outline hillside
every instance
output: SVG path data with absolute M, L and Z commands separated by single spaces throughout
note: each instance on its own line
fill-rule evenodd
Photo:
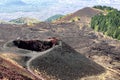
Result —
M 45 20 L 45 22 L 52 22 L 64 16 L 60 14 L 55 14 L 57 15 L 52 16 Z
M 98 5 L 99 6 L 94 6 L 93 8 L 99 9 L 105 11 L 109 11 L 107 12 L 114 10 L 118 10 L 116 9 L 111 7 Z
M 44 23 L 45 22 L 34 25 L 34 27 L 18 27 L 19 25 L 17 27 L 13 27 L 8 25 L 5 26 L 7 27 L 1 26 L 0 27 L 0 32 L 1 34 L 0 39 L 1 52 L 10 52 L 15 54 L 21 56 L 20 58 L 16 57 L 12 57 L 12 56 L 11 54 L 6 54 L 7 57 L 11 57 L 11 59 L 15 61 L 22 66 L 27 68 L 26 65 L 26 61 L 27 63 L 28 61 L 30 66 L 29 69 L 31 69 L 33 74 L 41 75 L 38 77 L 40 77 L 44 78 L 48 80 L 52 78 L 53 79 L 59 78 L 60 79 L 67 79 L 70 77 L 71 79 L 75 78 L 76 79 L 85 79 L 83 78 L 90 80 L 98 79 L 99 80 L 104 78 L 107 79 L 115 80 L 116 78 L 119 80 L 119 66 L 119 59 L 120 55 L 119 54 L 120 42 L 104 36 L 103 34 L 94 32 L 92 29 L 86 26 L 81 26 L 80 24 L 82 23 L 62 23 L 58 24 Z M 16 40 L 19 36 L 20 39 L 27 40 L 42 40 L 47 38 L 53 36 L 57 37 L 63 41 L 63 43 L 61 47 L 57 49 L 50 51 L 45 55 L 42 56 L 36 56 L 41 54 L 40 52 L 31 51 L 27 50 L 23 50 L 16 48 L 12 47 L 6 47 L 5 45 L 12 40 Z M 37 63 L 36 59 L 42 61 L 38 63 Z M 63 74 L 58 70 L 62 70 Z M 69 74 L 66 72 L 70 70 Z M 30 58 L 31 61 L 29 62 L 29 58 Z M 101 65 L 101 69 L 99 68 Z M 92 62 L 95 61 L 96 63 Z M 70 75 L 75 74 L 72 76 Z M 83 72 L 83 74 L 80 73 Z M 36 57 L 38 58 L 33 58 Z
M 68 21 L 72 22 L 76 21 L 85 22 L 90 22 L 90 18 L 96 15 L 97 14 L 101 13 L 103 11 L 93 8 L 88 7 L 84 8 L 75 12 L 68 15 L 67 15 L 61 19 L 57 21 L 61 21 L 59 22 L 63 21 L 64 23 L 64 21 L 68 22 Z
M 104 7 L 100 6 L 102 7 L 98 6 L 98 8 L 105 10 L 105 12 L 108 14 L 100 14 L 93 17 L 91 21 L 91 28 L 92 28 L 96 31 L 103 32 L 103 34 L 107 35 L 113 38 L 120 40 L 120 26 L 119 28 L 120 24 L 120 17 L 119 19 L 120 15 L 120 11 L 119 11 L 116 9 L 109 7 L 102 6 Z
M 76 80 L 86 76 L 98 75 L 104 72 L 104 68 L 99 65 L 88 59 L 84 56 L 80 54 L 74 50 L 68 45 L 63 42 L 62 41 L 62 46 L 57 47 L 51 51 L 44 55 L 33 60 L 30 65 L 32 70 L 34 71 L 34 69 L 41 73 L 42 75 L 42 76 L 46 77 L 47 80 L 54 80 L 52 79 L 57 80 L 57 79 L 64 80 L 74 80 L 74 79 Z
M 30 25 L 35 23 L 39 23 L 40 21 L 36 19 L 32 18 L 25 17 L 21 17 L 21 18 L 10 20 L 9 22 L 16 24 L 25 24 Z
M 1 55 L 0 56 L 0 80 L 18 80 L 16 79 L 23 80 L 28 80 L 39 79 L 37 78 L 33 75 L 31 74 L 25 69 L 21 67 L 9 59 L 9 57 L 5 57 L 5 55 L 2 55 L 2 53 L 0 53 Z
M 10 24 L 12 23 L 2 20 L 0 20 L 0 24 Z

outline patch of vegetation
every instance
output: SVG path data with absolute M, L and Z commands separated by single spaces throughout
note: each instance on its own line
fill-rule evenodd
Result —
M 114 10 L 118 10 L 111 7 L 98 5 L 99 6 L 95 6 L 92 8 L 101 9 L 99 10 L 104 10 L 105 12 L 105 10 L 109 11 Z
M 105 15 L 103 14 L 99 14 L 93 17 L 92 18 L 91 22 L 91 26 L 95 31 L 99 31 L 104 33 L 106 35 L 110 36 L 119 40 L 120 40 L 120 11 L 117 10 L 109 7 L 103 6 L 104 7 L 100 6 L 96 7 L 99 8 L 103 10 L 106 10 L 104 9 L 109 10 L 109 13 Z
M 80 21 L 80 17 L 75 17 L 71 19 L 70 22 L 73 22 Z
M 36 19 L 32 18 L 22 17 L 20 18 L 14 19 L 9 21 L 9 22 L 17 24 L 24 24 L 31 25 L 31 26 L 35 23 L 39 23 L 40 21 Z

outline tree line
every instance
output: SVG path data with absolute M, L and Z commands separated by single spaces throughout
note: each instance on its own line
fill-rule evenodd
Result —
M 91 27 L 96 31 L 102 32 L 106 35 L 110 36 L 119 40 L 120 40 L 120 11 L 116 9 L 110 7 L 104 6 L 97 6 L 99 7 L 95 6 L 94 8 L 101 9 L 101 10 L 105 10 L 109 13 L 106 14 L 102 13 L 98 14 L 93 17 L 92 18 L 91 23 Z

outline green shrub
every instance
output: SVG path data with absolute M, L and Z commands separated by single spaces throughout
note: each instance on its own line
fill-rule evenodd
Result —
M 95 31 L 99 31 L 104 33 L 104 34 L 112 37 L 120 40 L 120 11 L 117 10 L 109 7 L 105 7 L 97 6 L 97 8 L 111 10 L 111 12 L 110 12 L 106 15 L 102 14 L 99 14 L 93 17 L 92 16 L 91 25 L 91 29 L 92 27 Z

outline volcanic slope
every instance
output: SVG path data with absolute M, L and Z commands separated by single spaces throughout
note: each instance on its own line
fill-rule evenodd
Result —
M 80 78 L 84 80 L 120 80 L 120 41 L 116 40 L 113 39 L 102 34 L 103 33 L 96 32 L 86 25 L 88 23 L 77 22 L 65 23 L 56 23 L 50 24 L 52 23 L 48 23 L 40 22 L 42 23 L 35 24 L 34 27 L 28 27 L 24 25 L 12 25 L 0 24 L 0 52 L 10 52 L 8 48 L 6 49 L 3 48 L 4 45 L 8 42 L 12 40 L 20 39 L 25 40 L 39 40 L 44 39 L 50 37 L 57 37 L 63 41 L 63 49 L 62 47 L 63 52 L 59 49 L 61 51 L 57 51 L 57 53 L 50 53 L 45 55 L 41 57 L 41 56 L 35 59 L 35 60 L 39 59 L 44 61 L 42 62 L 46 61 L 46 57 L 49 59 L 51 64 L 48 64 L 48 62 L 45 63 L 48 65 L 53 65 L 49 70 L 47 65 L 46 67 L 44 63 L 39 63 L 44 65 L 43 66 L 38 64 L 39 68 L 37 67 L 37 63 L 34 63 L 34 60 L 31 64 L 31 69 L 39 71 L 41 71 L 37 73 L 42 73 L 43 77 L 45 76 L 49 77 L 53 79 L 58 78 L 62 79 L 69 78 L 66 76 L 69 76 L 70 75 L 71 77 L 71 79 L 76 79 Z M 64 65 L 68 67 L 71 71 L 70 72 L 77 73 L 81 70 L 83 70 L 84 73 L 85 68 L 78 62 L 79 64 L 73 67 L 72 65 L 72 61 L 70 60 L 68 59 L 72 58 L 73 60 L 74 61 L 78 57 L 76 56 L 77 54 L 80 58 L 77 60 L 79 61 L 82 63 L 90 63 L 94 64 L 91 60 L 96 62 L 96 65 L 89 70 L 94 69 L 95 69 L 98 71 L 100 70 L 96 68 L 98 64 L 105 68 L 104 69 L 106 71 L 101 74 L 95 72 L 95 74 L 88 73 L 86 73 L 83 75 L 80 73 L 80 74 L 71 76 L 72 75 L 70 74 L 67 73 L 67 70 L 65 73 L 66 77 L 62 74 L 58 72 L 57 74 L 55 71 L 54 69 L 53 71 L 53 67 L 56 66 L 62 70 L 64 66 Z M 57 66 L 54 61 L 54 56 L 56 57 L 55 59 L 58 60 L 58 65 L 62 62 L 63 66 Z M 84 56 L 85 54 L 86 58 L 83 56 L 83 59 L 86 61 L 81 61 L 81 57 L 83 54 Z M 18 62 L 17 60 L 18 64 L 22 60 L 24 60 L 21 56 L 21 58 Z M 65 51 L 68 56 L 65 56 L 65 54 L 60 54 L 63 53 L 64 53 Z M 19 55 L 21 52 L 19 54 L 19 50 L 16 52 L 15 53 Z M 88 64 L 84 64 L 86 67 L 87 65 L 91 67 L 92 66 Z M 29 55 L 29 53 L 23 53 L 21 54 Z M 67 47 L 65 48 L 64 45 L 69 47 Z M 70 50 L 72 52 L 69 54 Z M 78 66 L 77 69 L 73 69 L 77 67 Z M 78 69 L 81 67 L 82 67 L 82 69 Z M 10 54 L 7 56 L 10 57 Z M 74 59 L 73 58 L 74 56 L 76 58 Z M 44 71 L 40 70 L 43 69 L 44 69 Z M 89 75 L 90 76 L 85 76 L 85 75 Z M 64 59 L 61 57 L 65 57 Z M 69 64 L 71 61 L 71 65 Z M 53 50 L 56 51 L 56 50 L 57 49 Z M 45 68 L 43 68 L 44 66 L 45 66 Z M 52 57 L 53 59 L 50 58 Z M 68 60 L 67 62 L 65 61 Z M 45 61 L 44 59 L 45 57 Z
M 98 75 L 92 77 L 92 79 L 88 77 L 78 75 L 74 76 L 75 78 L 84 77 L 89 80 L 93 80 L 93 79 L 97 80 L 104 79 L 119 80 L 119 67 L 120 67 L 119 63 L 120 51 L 119 52 L 120 46 L 120 42 L 109 37 L 103 35 L 103 34 L 93 31 L 90 27 L 86 26 L 81 26 L 81 23 L 76 22 L 68 23 L 54 23 L 56 24 L 46 23 L 42 22 L 42 23 L 37 24 L 33 27 L 24 27 L 24 25 L 19 27 L 20 26 L 8 25 L 0 25 L 0 46 L 0 51 L 3 52 L 10 52 L 8 48 L 6 49 L 3 48 L 4 45 L 8 42 L 12 40 L 15 40 L 19 38 L 25 40 L 38 40 L 45 39 L 49 37 L 57 37 L 59 38 L 64 42 L 72 48 L 68 49 L 67 49 L 69 53 L 69 50 L 74 49 L 78 52 L 72 52 L 74 53 L 70 54 L 73 55 L 75 58 L 76 56 L 74 55 L 81 55 L 82 54 L 86 56 L 87 58 L 85 58 L 88 62 L 89 64 L 88 58 L 91 60 L 95 61 L 98 65 L 99 64 L 105 68 L 105 71 L 103 75 L 101 74 L 100 78 Z M 60 59 L 63 63 L 61 64 L 64 64 L 69 67 L 70 66 L 63 61 L 68 59 L 63 59 L 62 61 L 61 57 L 65 57 L 63 56 L 58 57 L 57 55 L 58 60 L 60 58 Z M 23 61 L 22 56 L 21 59 L 16 61 L 20 64 L 22 59 L 22 62 L 26 63 L 26 61 Z M 19 50 L 11 53 L 16 53 L 16 55 L 20 53 Z M 56 77 L 61 78 L 61 74 L 59 73 Z M 21 54 L 29 55 L 30 50 L 28 53 L 23 53 Z M 73 72 L 77 70 L 72 67 Z M 36 70 L 37 65 L 32 67 L 35 68 Z M 62 68 L 64 66 L 59 66 L 59 68 Z M 42 59 L 44 59 L 40 57 L 40 61 Z M 45 73 L 46 74 L 50 76 L 50 74 Z M 50 73 L 53 71 L 51 69 Z M 64 51 L 66 48 L 63 48 Z M 10 57 L 10 54 L 7 56 Z M 40 67 L 43 68 L 44 66 Z M 86 74 L 89 75 L 90 77 L 90 74 Z M 87 64 L 84 65 L 87 66 Z M 94 68 L 93 66 L 92 70 Z M 80 69 L 80 64 L 79 67 Z M 46 67 L 45 70 L 47 69 Z M 58 54 L 60 55 L 60 53 Z M 38 57 L 37 59 L 39 59 Z M 71 75 L 70 73 L 69 75 Z M 78 60 L 79 62 L 79 59 Z M 67 73 L 66 74 L 67 76 Z
M 35 74 L 35 76 L 38 76 L 37 72 L 40 74 L 39 76 L 43 76 L 39 78 L 42 79 L 42 77 L 45 79 L 49 80 L 54 79 L 62 79 L 60 80 L 67 79 L 71 80 L 75 79 L 79 79 L 86 76 L 97 75 L 102 73 L 106 71 L 105 70 L 103 67 L 88 59 L 84 56 L 80 54 L 74 50 L 69 46 L 63 42 L 59 41 L 59 46 L 56 46 L 52 48 L 49 50 L 48 50 L 41 52 L 36 52 L 30 53 L 33 51 L 29 51 L 29 53 L 25 53 L 25 55 L 31 57 L 28 55 L 32 55 L 31 59 L 28 59 L 27 63 L 26 64 L 26 68 L 33 74 Z M 21 49 L 15 49 L 15 47 L 11 46 L 10 48 L 10 43 L 9 41 L 6 45 L 5 43 L 4 50 L 7 51 L 7 50 L 13 52 L 11 53 L 20 52 Z M 26 56 L 24 55 L 23 55 L 24 53 L 15 53 L 19 55 L 19 56 L 21 55 Z M 21 62 L 17 60 L 19 59 L 12 58 L 15 60 L 19 63 Z M 10 54 L 3 54 L 5 55 L 9 55 L 10 58 Z M 21 60 L 24 62 L 26 61 Z M 13 56 L 12 53 L 11 56 Z M 23 52 L 25 51 L 24 49 Z M 23 59 L 25 60 L 24 57 Z M 25 66 L 24 64 L 23 66 Z M 62 74 L 61 72 L 62 70 Z M 15 50 L 12 50 L 13 49 Z M 43 71 L 40 71 L 41 70 Z M 48 74 L 45 74 L 46 73 Z
M 97 75 L 103 73 L 105 71 L 103 67 L 88 59 L 84 56 L 74 50 L 69 46 L 63 42 L 62 41 L 62 45 L 53 49 L 53 50 L 42 56 L 40 56 L 37 58 L 31 61 L 30 65 L 34 72 L 35 70 L 39 72 L 41 72 L 39 73 L 43 75 L 42 76 L 46 77 L 47 80 L 59 80 L 57 79 L 64 80 L 77 80 L 83 77 L 88 76 Z
M 1 53 L 0 58 L 0 80 L 34 80 L 38 79 L 38 78 L 34 76 L 28 71 L 17 64 L 13 63 L 13 60 L 11 63 L 11 60 L 6 57 L 5 58 L 5 54 L 3 58 L 3 56 Z
M 78 52 L 84 55 L 88 58 L 94 61 L 104 67 L 106 70 L 105 74 L 101 76 L 96 78 L 97 77 L 92 78 L 88 78 L 88 80 L 92 80 L 94 79 L 98 80 L 100 79 L 104 79 L 119 80 L 120 79 L 119 75 L 120 77 L 119 71 L 120 73 L 119 67 L 120 69 L 120 60 L 119 62 L 120 54 L 120 49 L 119 51 L 120 46 L 120 42 L 117 40 L 115 40 L 110 37 L 106 36 L 99 32 L 96 32 L 84 23 L 78 22 L 73 22 L 71 23 L 61 23 L 49 24 L 49 28 L 46 24 L 46 28 L 49 29 L 49 33 L 53 33 L 52 34 L 51 36 L 55 36 L 58 37 L 67 44 Z M 36 27 L 39 27 L 47 23 L 40 23 L 42 24 L 37 24 Z M 44 27 L 45 29 L 45 26 Z
M 104 12 L 103 11 L 98 9 L 87 7 L 84 8 L 79 10 L 73 13 L 67 15 L 56 21 L 57 22 L 71 22 L 75 21 L 84 22 L 90 22 L 90 19 L 97 14 Z

